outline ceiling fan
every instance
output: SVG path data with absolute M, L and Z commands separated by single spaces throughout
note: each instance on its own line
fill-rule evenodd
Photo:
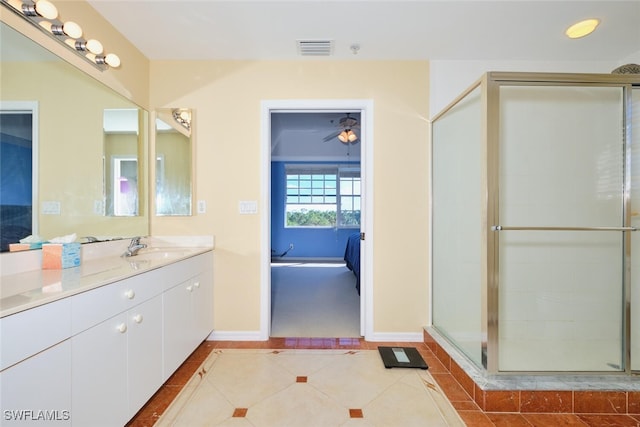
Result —
M 346 113 L 346 117 L 340 118 L 338 125 L 337 124 L 338 130 L 337 131 L 326 136 L 322 139 L 325 143 L 337 137 L 342 143 L 347 144 L 354 144 L 358 142 L 358 135 L 352 130 L 360 127 L 357 119 L 350 117 L 350 113 Z

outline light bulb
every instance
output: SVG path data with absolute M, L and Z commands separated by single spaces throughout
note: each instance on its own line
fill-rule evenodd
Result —
M 93 39 L 88 39 L 90 40 L 87 40 L 85 45 L 87 50 L 92 53 L 96 55 L 102 54 L 104 49 L 103 48 L 102 44 L 97 40 Z
M 105 56 L 105 63 L 111 67 L 115 68 L 119 67 L 121 63 L 120 59 L 116 54 L 110 53 Z
M 69 21 L 61 25 L 55 24 L 51 26 L 51 31 L 54 35 L 61 36 L 67 36 L 73 39 L 79 39 L 82 35 L 82 30 L 80 26 L 74 22 Z M 75 40 L 72 41 L 75 43 Z
M 348 143 L 348 135 L 346 131 L 342 131 L 338 136 L 338 138 L 341 142 L 346 143 Z
M 588 19 L 579 22 L 569 27 L 565 32 L 568 37 L 574 39 L 583 37 L 593 32 L 600 22 L 598 19 Z
M 353 142 L 357 140 L 358 138 L 356 134 L 353 131 L 349 130 L 348 135 L 348 140 L 349 142 Z
M 72 21 L 68 21 L 63 24 L 63 32 L 68 36 L 75 39 L 82 37 L 83 32 L 81 27 L 76 23 Z
M 56 19 L 58 15 L 58 11 L 56 7 L 50 2 L 46 0 L 39 0 L 35 5 L 35 9 L 38 14 L 43 17 L 50 20 Z

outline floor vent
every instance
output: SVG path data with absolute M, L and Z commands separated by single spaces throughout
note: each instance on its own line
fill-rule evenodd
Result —
M 301 56 L 330 56 L 332 52 L 333 42 L 329 40 L 298 40 L 297 43 L 298 47 L 298 51 Z

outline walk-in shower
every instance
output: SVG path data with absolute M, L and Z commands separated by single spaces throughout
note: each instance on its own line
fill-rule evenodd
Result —
M 640 230 L 640 150 L 640 85 L 639 75 L 516 73 L 487 73 L 437 116 L 432 123 L 432 327 L 476 365 L 490 373 L 570 372 L 575 373 L 628 373 L 640 370 Z

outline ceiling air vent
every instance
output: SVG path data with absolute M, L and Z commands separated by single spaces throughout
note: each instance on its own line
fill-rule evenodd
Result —
M 330 56 L 332 52 L 332 41 L 328 40 L 298 40 L 297 43 L 298 47 L 298 51 L 301 56 Z

